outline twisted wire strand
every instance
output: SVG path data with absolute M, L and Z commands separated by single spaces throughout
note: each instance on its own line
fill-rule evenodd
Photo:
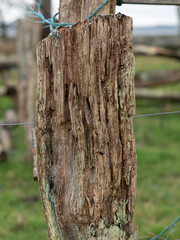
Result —
M 35 23 L 40 23 L 48 25 L 44 27 L 50 27 L 51 31 L 53 31 L 53 27 L 57 28 L 58 27 L 67 26 L 71 26 L 77 24 L 75 23 L 58 23 L 54 22 L 56 17 L 59 13 L 56 13 L 52 18 L 46 19 L 41 12 L 41 8 L 43 0 L 40 0 L 38 4 L 36 1 L 36 6 L 37 4 L 38 8 L 36 12 L 29 4 L 26 4 L 26 7 L 23 7 L 25 11 L 25 12 L 29 17 L 34 18 L 39 18 L 42 20 L 38 21 L 32 21 Z M 110 0 L 107 0 L 99 6 L 88 18 L 88 20 L 89 20 L 105 6 Z M 27 20 L 31 21 L 33 20 L 29 19 Z

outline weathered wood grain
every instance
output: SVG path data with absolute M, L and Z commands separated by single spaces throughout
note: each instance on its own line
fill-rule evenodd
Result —
M 101 4 L 105 2 L 105 0 L 92 0 L 88 1 L 84 0 L 62 0 L 60 1 L 59 14 L 59 20 L 60 22 L 75 23 L 79 21 L 83 21 L 88 18 L 88 16 L 94 12 Z M 100 14 L 114 14 L 115 10 L 116 0 L 111 0 L 98 12 L 98 16 Z
M 101 240 L 112 239 L 132 240 L 137 239 L 133 220 L 134 210 L 134 201 L 136 189 L 136 157 L 132 117 L 135 112 L 134 79 L 134 57 L 132 51 L 132 19 L 119 14 L 95 17 L 90 21 L 80 22 L 71 28 L 60 28 L 57 37 L 50 36 L 39 43 L 37 51 L 39 71 L 36 125 L 38 160 L 38 173 L 41 196 L 48 229 L 49 238 L 54 240 L 83 239 L 97 239 Z

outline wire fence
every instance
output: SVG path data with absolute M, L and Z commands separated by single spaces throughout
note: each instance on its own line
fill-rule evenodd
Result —
M 42 1 L 44 0 L 39 0 L 41 1 L 37 4 L 38 8 L 36 12 L 31 6 L 27 4 L 25 9 L 25 13 L 29 16 L 33 18 L 39 18 L 42 20 L 40 21 L 33 21 L 36 23 L 41 23 L 47 25 L 44 27 L 50 27 L 51 31 L 55 30 L 53 29 L 60 26 L 71 26 L 75 24 L 76 23 L 57 23 L 56 24 L 55 19 L 58 14 L 57 12 L 53 17 L 49 19 L 45 19 L 43 15 L 41 14 L 40 9 L 41 11 Z M 180 221 L 180 217 L 179 217 L 171 224 L 159 234 L 156 236 L 150 239 L 151 240 L 156 240 L 161 238 L 162 239 L 167 240 L 168 239 L 170 234 L 175 231 L 175 225 Z M 172 112 L 169 112 L 153 113 L 141 115 L 132 116 L 133 119 L 140 118 L 156 116 L 164 115 L 179 114 L 180 112 L 180 111 L 176 111 Z M 32 126 L 37 124 L 34 122 L 29 122 L 27 123 L 4 123 L 0 124 L 0 126 Z M 108 0 L 107 0 L 97 8 L 88 18 L 89 20 L 104 6 L 110 1 Z M 126 4 L 128 1 L 119 0 L 117 1 L 118 5 L 122 5 L 125 1 Z M 166 236 L 164 235 L 167 234 Z
M 176 111 L 172 112 L 168 112 L 154 113 L 142 115 L 137 115 L 132 117 L 133 119 L 137 118 L 141 118 L 154 116 L 167 115 L 176 114 L 180 114 L 180 111 Z M 0 126 L 22 126 L 33 125 L 37 124 L 34 122 L 30 122 L 26 123 L 4 123 L 0 124 Z

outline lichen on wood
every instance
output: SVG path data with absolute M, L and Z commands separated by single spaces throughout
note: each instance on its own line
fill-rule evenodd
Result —
M 132 18 L 119 14 L 94 17 L 91 21 L 80 22 L 71 28 L 59 28 L 60 37 L 56 39 L 50 36 L 39 43 L 37 51 L 39 72 L 36 123 L 36 130 L 38 146 L 38 173 L 41 196 L 48 229 L 49 238 L 54 240 L 65 239 L 86 240 L 84 239 L 99 240 L 110 239 L 133 240 L 138 239 L 133 220 L 134 210 L 134 201 L 136 189 L 136 156 L 132 117 L 135 112 L 134 81 L 134 57 L 132 51 Z

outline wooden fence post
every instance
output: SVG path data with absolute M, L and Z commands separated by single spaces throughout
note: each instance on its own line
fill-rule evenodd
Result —
M 121 14 L 93 17 L 91 21 L 86 20 L 78 23 L 74 26 L 69 28 L 60 28 L 53 34 L 39 43 L 37 50 L 38 72 L 38 89 L 36 119 L 37 151 L 38 155 L 38 173 L 41 197 L 48 230 L 49 239 L 54 240 L 82 239 L 117 240 L 133 240 L 138 239 L 133 220 L 134 210 L 134 201 L 136 189 L 136 157 L 132 117 L 135 111 L 134 82 L 134 57 L 132 51 L 132 19 Z M 91 12 L 99 5 L 95 5 Z M 104 14 L 109 13 L 106 8 Z

